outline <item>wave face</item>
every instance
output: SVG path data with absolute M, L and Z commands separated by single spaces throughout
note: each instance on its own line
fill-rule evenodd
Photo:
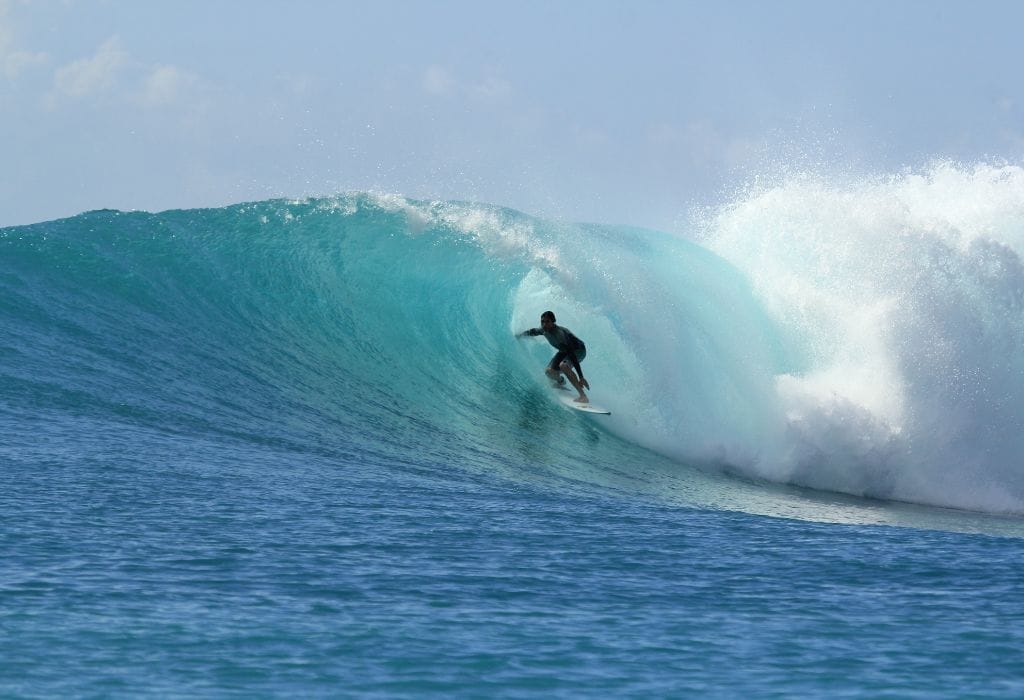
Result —
M 493 473 L 560 459 L 569 471 L 583 454 L 591 465 L 640 470 L 653 451 L 694 467 L 726 469 L 754 478 L 870 497 L 994 512 L 1024 512 L 1024 482 L 1020 464 L 1024 386 L 1022 319 L 1024 220 L 1024 173 L 1015 168 L 958 168 L 946 165 L 923 174 L 840 187 L 807 177 L 751 191 L 699 221 L 694 241 L 646 230 L 542 221 L 499 207 L 360 194 L 306 201 L 272 201 L 207 210 L 148 213 L 93 212 L 56 222 L 0 230 L 0 411 L 11 417 L 62 415 L 146 425 L 168 433 L 213 435 L 263 445 L 378 458 L 392 464 L 454 464 Z M 541 339 L 513 339 L 549 308 L 589 346 L 585 369 L 597 399 L 614 413 L 596 421 L 555 405 L 541 373 L 553 350 Z

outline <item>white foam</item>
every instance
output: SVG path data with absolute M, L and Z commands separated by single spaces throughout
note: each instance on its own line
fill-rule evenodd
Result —
M 706 223 L 708 246 L 745 272 L 767 309 L 800 342 L 807 358 L 801 370 L 776 377 L 778 408 L 786 417 L 785 430 L 759 460 L 745 466 L 757 475 L 833 490 L 981 510 L 1024 512 L 1024 359 L 1024 169 L 1010 166 L 963 167 L 941 162 L 925 171 L 838 187 L 806 176 L 753 193 L 724 208 Z

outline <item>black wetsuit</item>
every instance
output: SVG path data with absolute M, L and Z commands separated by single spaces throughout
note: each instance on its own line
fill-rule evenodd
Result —
M 583 374 L 579 364 L 586 356 L 586 345 L 567 328 L 555 325 L 550 332 L 546 332 L 541 328 L 528 329 L 524 334 L 532 336 L 543 335 L 557 351 L 549 364 L 550 369 L 558 371 L 562 361 L 568 358 L 574 367 L 578 375 L 582 380 Z

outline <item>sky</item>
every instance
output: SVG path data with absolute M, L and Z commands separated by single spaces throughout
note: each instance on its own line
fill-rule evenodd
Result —
M 33 223 L 102 208 L 150 210 L 217 206 L 280 197 L 324 196 L 353 190 L 395 193 L 418 199 L 487 201 L 543 217 L 677 230 L 694 207 L 715 205 L 749 182 L 805 170 L 835 177 L 885 176 L 924 167 L 935 160 L 1024 164 L 1024 75 L 1020 40 L 1024 2 L 916 0 L 632 1 L 575 0 L 453 1 L 0 0 L 0 226 Z

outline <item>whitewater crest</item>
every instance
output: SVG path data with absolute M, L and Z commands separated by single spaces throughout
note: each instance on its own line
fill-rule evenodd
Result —
M 777 409 L 785 418 L 783 430 L 747 468 L 764 478 L 865 495 L 989 511 L 1024 511 L 1024 265 L 1024 169 L 1012 166 L 960 166 L 942 162 L 925 171 L 837 186 L 815 177 L 794 177 L 781 184 L 747 193 L 702 222 L 708 247 L 743 271 L 768 312 L 788 337 L 797 339 L 797 368 L 775 377 Z

